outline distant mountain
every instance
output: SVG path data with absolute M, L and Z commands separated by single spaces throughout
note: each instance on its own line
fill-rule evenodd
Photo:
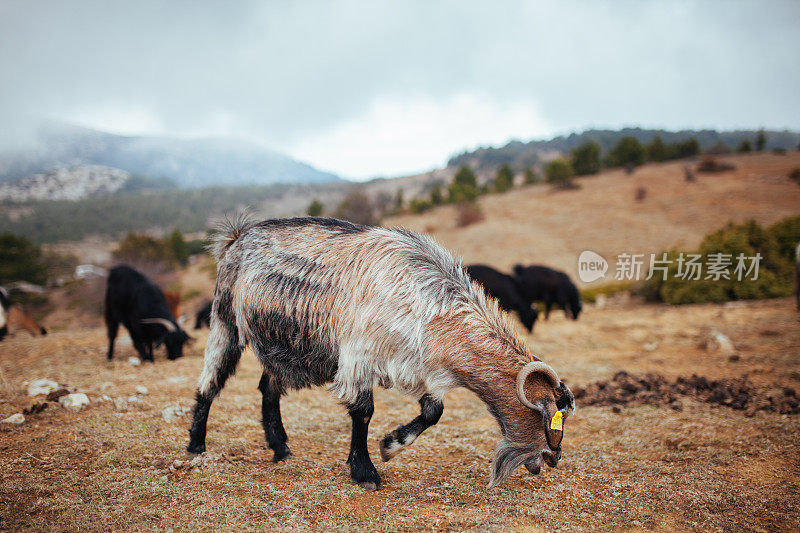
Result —
M 565 153 L 590 140 L 597 142 L 603 154 L 611 149 L 624 136 L 636 137 L 642 144 L 649 143 L 658 134 L 665 143 L 673 143 L 694 138 L 698 140 L 703 151 L 721 143 L 733 151 L 745 138 L 754 145 L 758 130 L 743 130 L 720 132 L 713 130 L 688 130 L 674 131 L 632 128 L 625 128 L 620 130 L 590 130 L 550 139 L 526 142 L 512 141 L 501 147 L 484 147 L 462 153 L 452 157 L 447 166 L 459 166 L 467 164 L 478 170 L 488 170 L 503 164 L 509 164 L 516 170 L 521 170 L 539 163 L 541 157 L 561 153 Z M 766 150 L 777 149 L 795 150 L 800 142 L 800 132 L 766 130 Z
M 122 136 L 54 122 L 45 122 L 35 126 L 25 143 L 17 142 L 13 148 L 0 146 L 0 182 L 14 181 L 36 174 L 46 174 L 60 169 L 89 165 L 100 165 L 159 180 L 165 179 L 182 188 L 227 185 L 260 185 L 278 183 L 305 184 L 340 180 L 338 176 L 314 168 L 280 153 L 244 141 L 211 139 L 180 139 L 142 136 Z

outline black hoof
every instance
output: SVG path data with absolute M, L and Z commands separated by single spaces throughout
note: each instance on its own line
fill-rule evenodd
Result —
M 203 443 L 191 443 L 186 447 L 187 452 L 194 454 L 200 454 L 204 452 L 205 452 L 205 444 Z
M 381 479 L 374 466 L 370 463 L 362 464 L 354 466 L 354 463 L 351 462 L 351 478 L 361 487 L 369 491 L 374 491 L 379 489 L 381 484 Z
M 272 459 L 272 463 L 277 463 L 281 461 L 287 460 L 293 457 L 293 455 L 289 448 L 284 444 L 283 447 L 275 450 Z

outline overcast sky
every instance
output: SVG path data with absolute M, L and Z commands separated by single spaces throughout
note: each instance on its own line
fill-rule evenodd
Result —
M 647 127 L 800 128 L 800 1 L 605 1 L 495 2 L 377 1 L 372 2 L 240 1 L 0 1 L 0 111 L 26 112 L 118 133 L 237 137 L 255 141 L 317 166 L 353 178 L 399 175 L 439 167 L 455 152 L 481 145 L 498 145 L 514 138 L 526 140 L 597 127 L 639 125 Z

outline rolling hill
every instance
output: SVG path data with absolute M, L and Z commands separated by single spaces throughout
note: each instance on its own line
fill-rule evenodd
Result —
M 733 150 L 745 139 L 753 143 L 759 131 L 753 130 L 720 131 L 712 130 L 685 130 L 675 131 L 635 128 L 624 128 L 619 130 L 607 130 L 593 129 L 545 140 L 536 140 L 525 142 L 514 140 L 501 147 L 483 147 L 458 154 L 449 159 L 448 166 L 456 167 L 466 164 L 477 170 L 489 170 L 506 163 L 519 171 L 537 164 L 541 158 L 561 153 L 567 153 L 587 141 L 594 141 L 599 145 L 602 153 L 606 153 L 623 137 L 628 136 L 633 137 L 643 144 L 649 143 L 658 134 L 667 145 L 696 138 L 702 151 L 717 146 Z M 778 149 L 795 150 L 800 142 L 800 132 L 765 130 L 767 150 Z
M 41 122 L 25 129 L 29 131 L 25 141 L 0 150 L 0 182 L 12 182 L 31 175 L 49 173 L 59 169 L 88 165 L 96 165 L 114 168 L 136 175 L 169 181 L 181 188 L 197 188 L 206 186 L 263 185 L 278 183 L 306 184 L 341 180 L 336 175 L 318 170 L 309 165 L 258 145 L 238 140 L 204 139 L 181 139 L 158 137 L 117 135 L 55 122 Z

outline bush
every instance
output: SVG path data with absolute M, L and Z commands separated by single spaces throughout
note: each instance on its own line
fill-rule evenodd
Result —
M 800 241 L 800 216 L 788 217 L 777 223 L 769 227 L 767 231 L 776 239 L 779 254 L 787 260 L 791 262 L 795 261 L 795 251 L 796 247 Z
M 409 209 L 411 213 L 418 214 L 422 213 L 432 208 L 431 202 L 424 200 L 413 198 L 409 203 Z
M 601 167 L 600 158 L 600 147 L 595 141 L 590 141 L 571 151 L 571 162 L 576 175 L 589 175 L 598 173 Z
M 535 171 L 534 171 L 532 167 L 527 167 L 524 172 L 524 184 L 528 185 L 537 183 L 541 180 Z
M 752 151 L 752 147 L 750 141 L 744 138 L 738 146 L 736 150 L 739 153 L 747 153 Z
M 729 163 L 717 161 L 714 157 L 708 156 L 704 156 L 704 157 L 697 167 L 697 172 L 702 172 L 711 173 L 729 171 L 735 169 L 735 165 Z
M 313 199 L 307 208 L 306 212 L 308 216 L 314 217 L 318 217 L 322 215 L 324 209 L 324 205 L 316 199 Z
M 800 217 L 791 217 L 766 230 L 752 220 L 741 224 L 730 224 L 721 229 L 706 235 L 697 252 L 705 263 L 712 254 L 722 253 L 730 255 L 730 279 L 705 279 L 707 272 L 705 268 L 699 280 L 683 279 L 677 276 L 679 251 L 667 252 L 670 263 L 666 281 L 659 272 L 646 282 L 648 291 L 658 295 L 661 300 L 671 304 L 682 304 L 779 297 L 792 294 L 792 259 L 782 248 L 783 238 L 787 242 L 800 232 Z M 758 279 L 752 280 L 752 273 L 738 280 L 735 270 L 739 253 L 748 258 L 761 254 L 761 259 L 758 269 Z
M 167 253 L 171 258 L 173 262 L 182 265 L 186 264 L 191 253 L 187 244 L 184 239 L 182 234 L 179 230 L 175 229 L 164 240 L 164 244 Z
M 629 164 L 639 166 L 645 162 L 645 149 L 635 137 L 630 136 L 626 136 L 621 138 L 619 142 L 614 147 L 606 156 L 606 165 L 612 167 L 625 166 Z
M 433 186 L 430 192 L 430 203 L 435 206 L 435 205 L 439 205 L 443 203 L 444 199 L 441 186 L 437 184 Z
M 129 232 L 118 244 L 117 248 L 112 253 L 113 257 L 118 261 L 135 265 L 140 265 L 144 263 L 173 263 L 173 255 L 167 248 L 164 241 L 147 235 L 134 232 Z
M 186 247 L 188 252 L 190 256 L 202 254 L 206 253 L 209 242 L 208 240 L 198 239 L 194 239 L 186 242 Z
M 494 183 L 494 192 L 501 193 L 505 192 L 513 187 L 513 181 L 514 175 L 512 170 L 507 164 L 503 164 L 498 170 Z
M 570 162 L 565 159 L 556 159 L 549 162 L 545 167 L 546 181 L 554 185 L 559 188 L 571 188 L 573 185 L 572 178 L 574 175 L 574 171 Z
M 650 143 L 646 146 L 647 158 L 649 161 L 660 162 L 667 159 L 667 150 L 660 135 L 656 135 Z
M 685 141 L 679 142 L 672 146 L 673 156 L 670 158 L 683 158 L 692 157 L 700 153 L 700 145 L 696 138 L 692 138 Z
M 766 136 L 765 132 L 762 128 L 758 133 L 755 141 L 756 147 L 756 151 L 760 152 L 763 151 L 766 145 Z
M 334 213 L 335 218 L 349 221 L 357 224 L 372 225 L 376 225 L 378 222 L 374 206 L 370 198 L 363 190 L 357 188 L 350 191 L 344 198 L 337 207 Z
M 41 249 L 25 237 L 8 232 L 0 234 L 0 286 L 16 281 L 24 281 L 39 285 L 45 284 L 47 280 L 47 266 L 43 263 Z
M 403 209 L 404 203 L 404 193 L 402 188 L 398 188 L 396 191 L 395 200 L 395 209 L 399 211 Z
M 478 196 L 477 179 L 474 173 L 470 167 L 466 165 L 462 165 L 456 174 L 453 181 L 448 189 L 448 202 L 453 203 L 470 202 L 475 200 Z

